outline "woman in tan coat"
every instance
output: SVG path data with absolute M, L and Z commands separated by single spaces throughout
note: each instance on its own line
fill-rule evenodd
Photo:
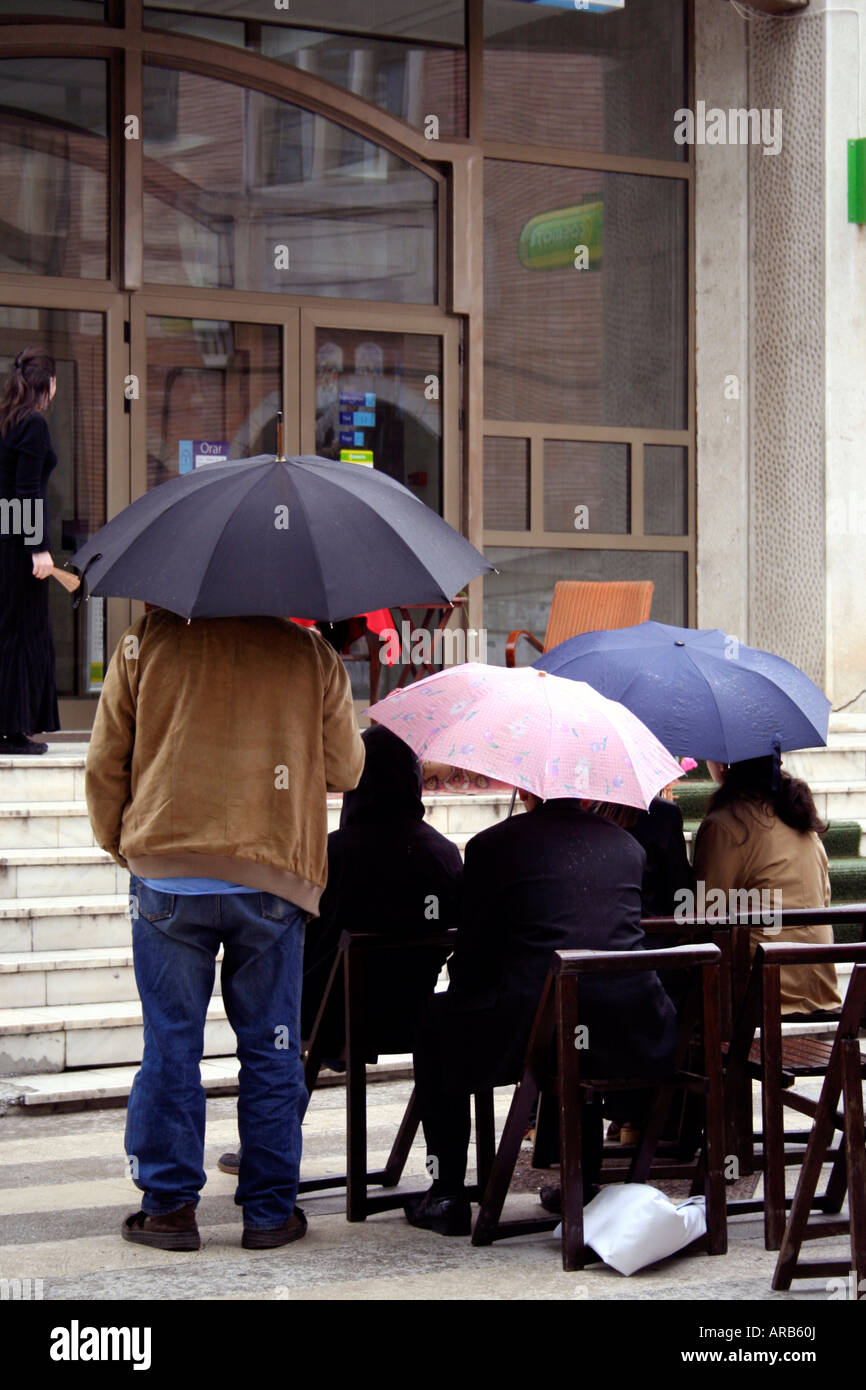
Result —
M 830 886 L 827 855 L 818 836 L 827 828 L 820 822 L 808 785 L 781 771 L 778 758 L 771 755 L 726 765 L 708 762 L 710 773 L 719 785 L 696 837 L 694 860 L 696 881 L 704 881 L 706 893 L 719 889 L 728 894 L 732 889 L 767 890 L 767 907 L 814 908 L 830 905 Z M 819 1017 L 839 1010 L 841 1003 L 833 964 L 781 968 L 781 1007 L 783 1017 Z M 830 924 L 811 926 L 752 928 L 751 951 L 763 940 L 831 944 L 834 938 Z

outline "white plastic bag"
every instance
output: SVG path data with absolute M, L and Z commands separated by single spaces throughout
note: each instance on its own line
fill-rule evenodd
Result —
M 659 1190 L 647 1184 L 627 1183 L 606 1186 L 584 1209 L 584 1242 L 594 1250 L 604 1262 L 627 1276 L 678 1251 L 706 1232 L 705 1199 L 696 1196 L 676 1205 Z M 561 1237 L 561 1223 L 553 1233 Z

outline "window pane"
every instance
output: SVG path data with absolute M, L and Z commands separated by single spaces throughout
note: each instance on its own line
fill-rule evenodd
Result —
M 45 350 L 56 359 L 58 389 L 45 415 L 58 462 L 48 481 L 48 507 L 52 527 L 47 542 L 56 565 L 62 568 L 76 550 L 106 522 L 105 381 L 104 318 L 98 313 L 1 306 L 0 311 L 0 377 L 5 378 L 19 352 L 30 346 Z M 67 591 L 49 579 L 50 613 L 56 653 L 56 683 L 60 697 L 85 696 L 101 687 L 104 669 L 104 599 L 92 598 L 74 611 Z
M 316 453 L 322 457 L 371 464 L 409 488 L 423 503 L 442 514 L 442 348 L 439 336 L 362 330 L 318 329 L 316 336 Z
M 627 534 L 630 528 L 630 469 L 629 448 L 627 444 L 562 441 L 544 441 L 544 530 L 553 532 L 576 531 Z
M 417 45 L 269 26 L 262 31 L 262 53 L 328 80 L 389 112 L 422 131 L 429 116 L 437 117 L 439 137 L 466 135 L 466 59 L 464 49 Z
M 529 441 L 520 439 L 486 437 L 484 443 L 484 525 L 486 530 L 528 530 L 530 523 L 530 464 Z
M 645 533 L 651 535 L 686 535 L 688 531 L 687 502 L 687 451 L 685 447 L 673 446 L 644 446 L 644 489 Z
M 627 0 L 624 10 L 606 14 L 570 13 L 545 7 L 531 8 L 520 0 L 485 0 L 485 45 L 484 68 L 485 130 L 488 139 L 577 148 L 608 153 L 673 160 L 687 159 L 687 148 L 674 142 L 674 112 L 686 103 L 685 0 Z
M 239 459 L 276 451 L 276 414 L 281 408 L 281 332 L 279 326 L 148 316 L 147 321 L 147 488 L 200 465 L 207 458 Z
M 465 40 L 465 9 L 464 0 L 361 0 L 292 0 L 288 6 L 278 9 L 273 0 L 182 0 L 149 0 L 149 8 L 153 10 L 183 9 L 190 12 L 257 23 L 284 22 L 286 26 L 327 27 L 331 30 L 430 41 L 462 46 Z
M 0 60 L 0 271 L 74 278 L 109 278 L 109 258 L 107 99 L 107 65 L 104 61 L 79 59 L 18 58 Z
M 651 616 L 656 621 L 676 625 L 687 625 L 687 556 L 681 553 L 485 547 L 485 556 L 500 573 L 484 576 L 484 619 L 488 634 L 488 659 L 491 663 L 505 665 L 505 641 L 511 631 L 522 629 L 530 630 L 543 642 L 555 583 L 559 580 L 605 581 L 652 580 L 655 584 Z M 538 655 L 525 641 L 518 649 L 521 664 L 528 663 Z
M 687 192 L 681 180 L 607 173 L 489 160 L 485 164 L 485 411 L 488 419 L 656 428 L 685 428 L 687 388 Z
M 260 93 L 187 72 L 147 66 L 144 80 L 145 228 L 145 280 L 151 282 L 362 299 L 430 303 L 436 296 L 437 184 L 420 171 L 337 123 Z
M 464 48 L 417 44 L 273 24 L 250 30 L 242 21 L 208 18 L 147 7 L 143 21 L 149 26 L 242 47 L 247 45 L 266 56 L 329 81 L 371 103 L 420 130 L 427 128 L 429 117 L 436 116 L 439 137 L 465 136 L 467 109 L 466 86 L 466 57 Z

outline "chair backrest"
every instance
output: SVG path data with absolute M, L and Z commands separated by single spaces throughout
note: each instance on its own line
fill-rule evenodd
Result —
M 620 581 L 614 582 L 558 581 L 555 586 L 544 643 L 545 652 L 571 637 L 590 631 L 633 626 L 649 619 L 654 586 L 652 581 Z

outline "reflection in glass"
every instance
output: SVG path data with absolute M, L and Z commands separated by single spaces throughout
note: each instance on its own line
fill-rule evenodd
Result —
M 485 169 L 485 413 L 488 419 L 610 426 L 681 429 L 687 424 L 687 189 L 680 180 L 486 160 Z
M 144 25 L 239 47 L 247 46 L 264 56 L 327 80 L 422 131 L 429 115 L 436 116 L 439 137 L 466 135 L 466 55 L 463 47 L 369 37 L 355 33 L 332 33 L 319 28 L 300 28 L 294 6 L 292 27 L 275 23 L 251 26 L 239 20 L 201 16 L 147 7 L 144 12 Z M 277 19 L 272 9 L 269 18 Z
M 276 414 L 281 408 L 281 335 L 279 326 L 150 316 L 147 320 L 147 489 L 202 464 L 205 459 L 239 459 L 276 451 Z
M 287 27 L 302 25 L 309 28 L 325 25 L 335 31 L 386 36 L 407 40 L 411 39 L 461 46 L 465 38 L 465 7 L 464 0 L 360 0 L 292 0 L 288 6 L 278 8 L 273 0 L 182 0 L 147 0 L 152 11 L 181 9 L 205 15 L 242 20 L 256 28 L 265 23 L 282 23 Z
M 5 379 L 18 353 L 30 345 L 48 352 L 57 360 L 57 391 L 45 415 L 58 462 L 48 482 L 48 508 L 51 521 L 49 548 L 58 568 L 106 522 L 105 382 L 104 319 L 99 313 L 0 306 L 0 379 Z M 85 696 L 100 689 L 104 670 L 104 599 L 92 598 L 74 611 L 68 593 L 52 579 L 49 583 L 51 621 L 55 644 L 57 689 L 60 697 Z
M 485 42 L 484 69 L 485 133 L 489 139 L 679 161 L 687 159 L 687 148 L 674 142 L 674 111 L 686 105 L 686 0 L 629 0 L 622 11 L 598 15 L 528 8 L 521 0 L 484 0 Z
M 644 447 L 644 531 L 650 535 L 686 535 L 688 531 L 687 502 L 687 449 L 680 446 L 648 446 Z
M 442 340 L 435 335 L 319 328 L 316 337 L 316 453 L 322 457 L 373 465 L 409 488 L 423 503 L 442 514 Z
M 147 66 L 144 81 L 144 261 L 146 282 L 429 304 L 436 296 L 437 185 L 435 181 L 389 152 L 332 121 L 266 95 L 192 73 Z
M 599 443 L 547 440 L 544 447 L 544 531 L 628 534 L 630 527 L 630 470 L 628 445 L 617 443 Z
M 484 443 L 484 526 L 486 530 L 528 530 L 530 523 L 530 464 L 528 440 L 502 437 L 486 437 Z
M 74 278 L 109 278 L 107 94 L 107 64 L 102 60 L 43 58 L 0 59 L 0 271 Z
M 687 557 L 684 553 L 488 547 L 484 548 L 486 557 L 499 572 L 484 577 L 484 618 L 488 631 L 488 659 L 492 664 L 505 665 L 505 642 L 510 631 L 526 628 L 542 639 L 545 633 L 555 584 L 558 580 L 612 581 L 631 580 L 652 580 L 655 585 L 651 614 L 654 620 L 675 625 L 687 625 Z
M 38 0 L 37 4 L 27 0 L 0 0 L 0 15 L 9 15 L 21 20 L 32 18 L 69 18 L 87 20 L 105 20 L 105 6 L 102 0 Z

